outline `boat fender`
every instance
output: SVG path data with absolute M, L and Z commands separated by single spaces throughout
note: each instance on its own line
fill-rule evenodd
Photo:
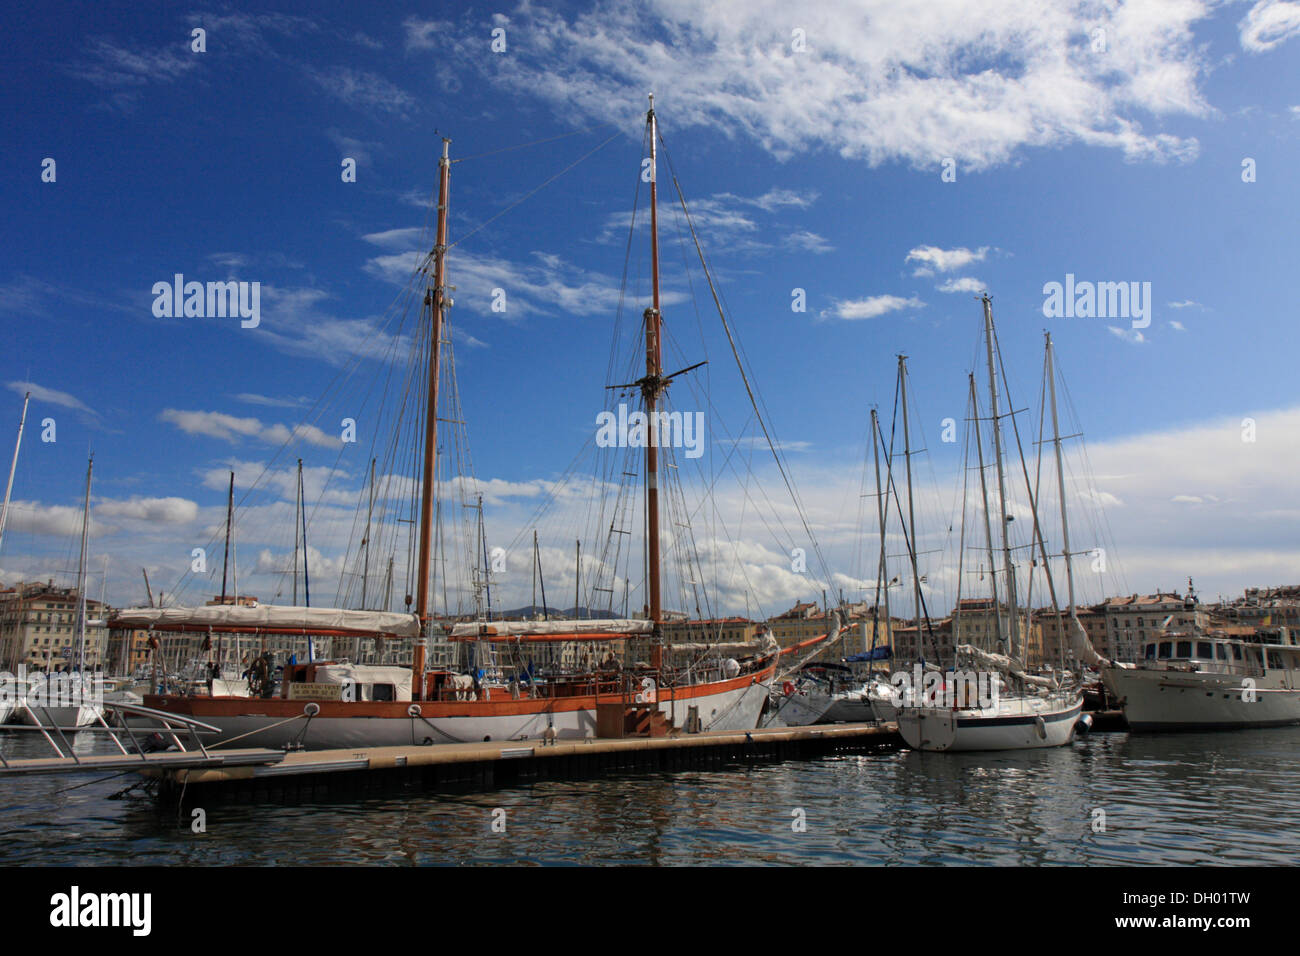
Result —
M 1093 723 L 1093 716 L 1090 714 L 1084 714 L 1076 721 L 1075 728 L 1076 733 L 1080 736 L 1086 736 L 1091 730 Z
M 422 708 L 417 704 L 412 703 L 408 708 L 408 715 L 412 718 L 419 718 L 422 714 Z
M 793 695 L 795 691 L 795 687 L 793 683 L 789 681 L 784 682 L 782 689 L 786 697 Z
M 312 718 L 318 715 L 320 711 L 319 705 L 315 702 L 310 702 L 305 705 L 303 712 L 306 717 Z
M 1047 732 L 1046 723 L 1043 717 L 1039 716 L 1035 718 L 1034 724 L 1037 733 L 1040 738 L 1045 740 L 1047 736 Z

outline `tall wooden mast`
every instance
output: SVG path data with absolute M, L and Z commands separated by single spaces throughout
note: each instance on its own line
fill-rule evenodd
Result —
M 660 527 L 658 489 L 658 458 L 656 418 L 657 401 L 663 390 L 662 367 L 659 263 L 657 225 L 657 125 L 654 107 L 654 96 L 650 93 L 647 119 L 650 141 L 650 209 L 652 306 L 644 312 L 646 343 L 646 376 L 642 384 L 650 440 L 646 444 L 647 560 L 647 578 L 649 615 L 657 641 L 662 634 Z M 660 666 L 661 647 L 657 643 L 652 652 L 652 665 Z
M 440 172 L 433 282 L 426 294 L 425 302 L 430 308 L 430 351 L 419 545 L 416 612 L 421 624 L 421 639 L 416 642 L 412 663 L 413 675 L 412 696 L 416 701 L 423 698 L 423 675 L 425 659 L 425 642 L 429 629 L 429 600 L 434 486 L 436 474 L 436 451 L 440 352 L 446 285 L 445 261 L 449 195 L 449 139 L 443 138 L 443 150 L 439 165 Z

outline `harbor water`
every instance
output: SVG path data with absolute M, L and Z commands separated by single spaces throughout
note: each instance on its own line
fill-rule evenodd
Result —
M 1300 766 L 1294 760 L 1300 727 L 1199 734 L 1098 733 L 1061 748 L 1018 752 L 950 754 L 907 751 L 756 765 L 725 770 L 551 781 L 495 791 L 446 794 L 396 789 L 379 799 L 256 804 L 213 801 L 203 809 L 200 833 L 191 807 L 164 806 L 139 788 L 120 794 L 140 778 L 54 775 L 5 778 L 0 785 L 0 864 L 48 865 L 605 864 L 1125 865 L 1294 864 L 1291 836 L 1300 828 Z M 30 734 L 1 732 L 0 747 L 7 757 L 43 755 L 44 743 Z M 112 746 L 82 734 L 78 750 L 91 753 Z

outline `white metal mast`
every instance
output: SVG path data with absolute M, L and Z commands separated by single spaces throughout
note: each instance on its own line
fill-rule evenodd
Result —
M 1007 507 L 1004 455 L 1000 421 L 999 400 L 994 359 L 994 330 L 990 296 L 986 294 L 982 297 L 985 325 L 986 350 L 989 378 L 992 423 L 1000 502 L 1001 532 L 1008 603 L 1009 637 L 1010 657 L 1017 659 L 1021 658 L 1018 630 L 1015 581 L 1009 537 L 1009 518 Z M 995 600 L 994 614 L 998 613 Z
M 916 628 L 916 647 L 918 655 L 923 656 L 923 647 L 921 635 L 921 625 L 922 611 L 919 574 L 917 561 L 918 545 L 915 526 L 908 408 L 906 356 L 900 355 L 898 360 L 903 422 L 905 462 L 908 493 L 909 553 L 912 571 Z
M 18 457 L 30 398 L 30 392 L 26 392 L 24 399 L 23 410 L 20 419 L 15 446 L 7 483 L 3 504 L 0 508 L 0 544 L 2 544 L 4 531 L 6 524 Z
M 83 518 L 81 536 L 78 578 L 78 645 L 76 671 L 84 670 L 86 610 L 85 587 L 89 519 L 89 505 L 93 465 L 93 453 L 88 462 L 83 508 Z

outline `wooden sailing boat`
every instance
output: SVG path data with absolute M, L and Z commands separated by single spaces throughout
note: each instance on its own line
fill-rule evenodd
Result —
M 412 613 L 271 606 L 138 609 L 118 613 L 113 626 L 254 634 L 284 633 L 414 639 L 411 668 L 326 661 L 287 666 L 277 695 L 256 698 L 160 695 L 146 696 L 146 706 L 193 717 L 220 728 L 220 742 L 239 740 L 257 746 L 304 746 L 312 749 L 491 740 L 546 739 L 702 730 L 745 730 L 755 728 L 782 652 L 770 637 L 747 643 L 665 646 L 660 567 L 659 453 L 653 440 L 645 445 L 647 615 L 643 618 L 462 623 L 445 634 L 432 613 L 432 555 L 440 351 L 447 298 L 446 262 L 450 159 L 449 140 L 443 139 L 433 277 L 425 295 L 430 332 L 415 606 Z M 600 643 L 635 639 L 649 642 L 649 665 L 622 668 L 609 655 L 607 664 L 542 681 L 514 681 L 496 686 L 451 668 L 426 669 L 427 642 L 442 639 L 489 649 L 497 643 L 524 645 L 565 642 Z M 635 384 L 651 417 L 674 375 L 663 375 L 662 357 L 657 208 L 657 124 L 652 97 L 648 117 L 652 302 L 644 312 L 645 374 Z M 687 667 L 674 667 L 669 658 L 673 649 L 691 655 Z
M 1013 750 L 1060 746 L 1072 741 L 1083 706 L 1082 690 L 1076 675 L 1064 676 L 1064 680 L 1027 673 L 1017 605 L 1016 579 L 1010 537 L 1006 471 L 995 355 L 997 350 L 990 297 L 982 296 L 994 458 L 998 483 L 1006 627 L 1004 631 L 1002 598 L 997 591 L 997 573 L 993 571 L 995 542 L 989 523 L 988 500 L 978 428 L 979 417 L 973 374 L 970 379 L 971 418 L 980 459 L 979 469 L 984 505 L 986 541 L 991 571 L 992 613 L 998 654 L 965 643 L 957 646 L 957 667 L 975 668 L 992 692 L 977 700 L 963 699 L 980 681 L 962 681 L 958 672 L 944 678 L 944 688 L 957 687 L 958 693 L 927 697 L 921 688 L 914 688 L 914 699 L 898 709 L 897 722 L 905 742 L 914 749 L 934 751 Z M 1056 597 L 1033 496 L 1030 488 L 1033 542 L 1042 558 L 1054 609 Z M 1071 560 L 1066 543 L 1065 558 L 1070 597 L 1069 617 L 1075 622 Z M 1068 532 L 1062 487 L 1062 522 L 1067 543 Z M 1057 437 L 1058 475 L 1060 466 L 1059 433 Z M 1026 632 L 1031 621 L 1025 613 Z

